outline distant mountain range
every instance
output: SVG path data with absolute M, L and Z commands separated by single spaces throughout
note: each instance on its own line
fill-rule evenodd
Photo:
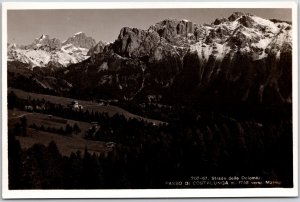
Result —
M 91 37 L 86 36 L 84 32 L 78 32 L 63 42 L 60 42 L 60 39 L 52 38 L 48 35 L 43 35 L 35 39 L 31 44 L 23 46 L 14 44 L 8 44 L 8 61 L 18 61 L 27 64 L 29 64 L 31 68 L 36 67 L 46 67 L 50 65 L 60 67 L 65 67 L 71 64 L 77 63 L 82 61 L 88 58 L 87 52 L 96 45 L 96 41 Z
M 141 102 L 181 102 L 190 101 L 213 102 L 269 102 L 290 103 L 292 99 L 291 85 L 292 77 L 292 26 L 290 22 L 273 19 L 264 19 L 254 15 L 246 13 L 235 12 L 227 18 L 216 19 L 212 24 L 196 24 L 188 20 L 166 19 L 151 26 L 146 30 L 125 27 L 121 29 L 119 36 L 113 43 L 96 42 L 91 37 L 87 37 L 82 33 L 76 34 L 62 43 L 57 39 L 50 39 L 49 36 L 44 35 L 34 41 L 31 45 L 24 47 L 9 44 L 8 53 L 9 61 L 18 61 L 32 66 L 47 67 L 49 64 L 66 67 L 57 71 L 55 79 L 60 79 L 70 84 L 63 89 L 69 89 L 70 94 L 77 96 L 85 95 L 92 99 L 104 96 L 127 100 L 135 100 Z

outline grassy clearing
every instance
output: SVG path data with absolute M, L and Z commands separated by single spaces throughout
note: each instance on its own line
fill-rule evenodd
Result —
M 37 132 L 29 128 L 28 132 L 28 136 L 26 137 L 17 137 L 17 138 L 20 142 L 22 148 L 25 149 L 29 148 L 33 145 L 37 143 L 42 144 L 46 146 L 47 145 L 52 141 L 56 143 L 59 150 L 62 155 L 69 156 L 72 152 L 76 153 L 79 150 L 82 154 L 84 151 L 86 147 L 90 153 L 95 153 L 99 154 L 101 153 L 105 153 L 111 150 L 110 148 L 107 148 L 104 142 L 100 142 L 82 139 L 83 138 L 77 138 L 59 135 L 51 133 L 41 131 Z
M 28 126 L 34 123 L 38 126 L 44 125 L 46 127 L 53 127 L 57 128 L 64 127 L 68 124 L 72 126 L 77 123 L 81 131 L 78 135 L 74 135 L 70 136 L 63 135 L 41 131 L 33 130 L 35 129 L 28 128 L 26 137 L 18 136 L 17 138 L 20 142 L 22 148 L 26 149 L 37 143 L 47 145 L 52 141 L 56 143 L 60 152 L 64 155 L 70 156 L 71 152 L 76 152 L 79 150 L 82 154 L 86 147 L 90 153 L 105 153 L 112 150 L 111 148 L 107 148 L 105 142 L 96 141 L 88 140 L 84 139 L 84 133 L 92 124 L 85 122 L 81 122 L 67 119 L 63 119 L 59 117 L 54 116 L 50 117 L 48 115 L 37 113 L 29 113 L 25 111 L 12 110 L 8 110 L 8 127 L 13 128 L 16 123 L 19 122 L 20 118 L 23 114 L 27 119 Z

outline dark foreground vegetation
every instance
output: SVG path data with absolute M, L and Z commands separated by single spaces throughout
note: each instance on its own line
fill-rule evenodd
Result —
M 249 106 L 239 106 L 235 108 L 231 106 L 206 110 L 200 106 L 185 106 L 183 110 L 172 111 L 172 116 L 165 115 L 167 123 L 157 125 L 134 119 L 127 119 L 121 115 L 115 115 L 111 117 L 104 113 L 77 110 L 75 111 L 65 107 L 45 101 L 35 100 L 35 106 L 44 103 L 44 109 L 35 109 L 40 113 L 44 113 L 76 120 L 99 123 L 99 127 L 86 131 L 85 138 L 97 141 L 115 142 L 115 144 L 111 151 L 101 154 L 95 154 L 89 153 L 89 147 L 83 152 L 72 153 L 69 157 L 60 154 L 54 141 L 47 146 L 36 144 L 27 149 L 23 149 L 15 136 L 20 135 L 26 136 L 26 132 L 17 134 L 14 128 L 8 130 L 9 184 L 9 189 L 78 189 L 141 188 L 194 188 L 259 187 L 293 187 L 292 152 L 292 121 L 291 106 L 287 105 L 266 107 L 262 106 L 247 108 Z M 179 185 L 170 185 L 169 182 L 190 181 L 192 176 L 213 176 L 224 177 L 259 176 L 261 182 L 270 181 L 280 183 L 274 184 L 232 184 Z M 22 100 L 10 93 L 7 107 L 23 109 L 25 105 L 31 104 L 34 101 Z M 27 126 L 21 118 L 20 125 L 21 131 L 26 131 Z

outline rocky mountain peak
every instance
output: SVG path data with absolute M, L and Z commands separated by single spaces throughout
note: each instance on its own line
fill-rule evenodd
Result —
M 81 31 L 78 32 L 73 35 L 74 36 L 81 35 L 85 35 L 85 33 Z
M 40 37 L 35 39 L 32 44 L 31 44 L 27 46 L 26 45 L 26 49 L 42 50 L 49 51 L 59 50 L 61 47 L 61 43 L 59 39 L 55 38 L 50 38 L 50 36 L 45 34 L 42 34 Z
M 230 21 L 234 21 L 238 18 L 242 16 L 246 15 L 246 13 L 240 12 L 234 12 L 233 14 L 228 17 L 229 22 Z
M 62 43 L 63 46 L 68 44 L 72 44 L 76 47 L 80 48 L 84 48 L 89 49 L 95 46 L 96 45 L 96 41 L 91 37 L 86 36 L 86 34 L 82 32 L 77 32 L 79 33 L 76 33 L 72 36 L 67 39 L 67 40 Z
M 49 39 L 50 38 L 49 35 L 43 34 L 37 39 L 40 41 L 45 39 Z

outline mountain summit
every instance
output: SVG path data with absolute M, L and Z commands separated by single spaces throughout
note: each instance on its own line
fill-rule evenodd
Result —
M 45 35 L 43 34 L 38 38 L 33 41 L 33 43 L 27 46 L 26 49 L 43 50 L 48 51 L 52 51 L 59 50 L 61 47 L 61 43 L 59 39 L 55 38 L 53 38 L 51 39 L 49 35 Z
M 78 48 L 82 48 L 89 49 L 95 46 L 96 45 L 96 41 L 91 37 L 87 37 L 84 32 L 77 32 L 79 33 L 75 33 L 73 36 L 69 37 L 66 41 L 64 41 L 62 45 L 71 44 Z

